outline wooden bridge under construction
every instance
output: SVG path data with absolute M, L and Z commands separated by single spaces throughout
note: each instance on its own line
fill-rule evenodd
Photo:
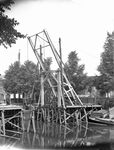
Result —
M 37 105 L 32 105 L 31 110 L 25 110 L 20 106 L 14 106 L 10 105 L 4 106 L 0 106 L 1 126 L 1 135 L 7 136 L 6 135 L 6 131 L 5 127 L 7 123 L 11 124 L 11 126 L 13 126 L 18 130 L 16 131 L 15 129 L 15 133 L 19 133 L 26 129 L 29 133 L 31 123 L 32 121 L 33 131 L 36 132 L 35 124 L 35 120 L 39 121 L 52 122 L 53 122 L 66 125 L 70 123 L 70 124 L 77 125 L 81 123 L 81 122 L 85 122 L 88 123 L 88 116 L 91 111 L 98 109 L 102 108 L 101 107 L 100 105 L 87 104 L 83 104 L 79 97 L 68 80 L 63 68 L 64 68 L 64 64 L 62 60 L 61 40 L 59 37 L 59 54 L 57 51 L 51 40 L 47 31 L 43 29 L 43 31 L 36 34 L 27 38 L 30 44 L 38 62 L 38 65 L 40 69 L 41 83 L 41 85 L 39 97 Z M 42 52 L 44 48 L 49 50 L 50 49 L 56 61 L 58 66 L 58 70 L 47 70 L 44 64 L 43 53 L 44 52 Z M 47 82 L 51 90 L 49 94 L 48 92 L 48 101 L 46 96 L 45 85 Z M 10 114 L 9 118 L 8 114 Z
M 101 108 L 101 106 L 99 105 L 83 104 L 76 92 L 73 88 L 68 79 L 64 71 L 64 64 L 62 60 L 62 58 L 61 39 L 59 37 L 59 52 L 58 52 L 53 44 L 49 35 L 47 31 L 45 30 L 42 31 L 27 38 L 35 55 L 38 62 L 41 78 L 41 85 L 40 94 L 37 106 L 36 105 L 35 109 L 37 113 L 37 120 L 41 120 L 50 122 L 56 122 L 62 124 L 69 124 L 67 123 L 71 122 L 74 124 L 79 124 L 80 121 L 84 121 L 88 122 L 87 116 L 93 110 Z M 58 70 L 47 70 L 44 62 L 43 53 L 44 48 L 46 52 L 46 47 L 48 52 L 50 49 L 53 56 L 58 66 Z M 51 89 L 50 93 L 48 93 L 48 99 L 46 95 L 45 86 L 46 82 L 48 82 L 48 84 Z

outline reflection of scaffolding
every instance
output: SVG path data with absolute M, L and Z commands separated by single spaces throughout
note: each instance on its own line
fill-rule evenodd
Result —
M 38 147 L 41 148 L 48 148 L 46 147 L 55 148 L 60 147 L 75 146 L 80 145 L 81 142 L 83 138 L 82 137 L 80 138 L 78 137 L 81 132 L 81 128 L 80 130 L 79 127 L 75 127 L 71 128 L 69 126 L 65 126 L 56 124 L 49 124 L 51 123 L 45 124 L 46 123 L 36 122 L 38 123 L 37 125 L 38 129 L 39 129 L 37 134 L 29 133 L 31 132 L 27 133 L 26 133 L 21 136 L 23 137 L 22 139 L 23 143 L 27 143 L 28 146 L 29 144 L 29 147 L 36 148 L 35 146 L 36 144 L 38 149 Z M 88 133 L 86 128 L 82 129 L 84 130 L 84 134 Z M 23 144 L 21 145 L 25 146 Z M 28 141 L 25 141 L 26 140 Z
M 109 127 L 107 130 L 107 127 L 98 129 L 97 128 L 93 126 L 93 128 L 88 128 L 87 124 L 78 126 L 67 126 L 50 123 L 37 122 L 37 129 L 38 127 L 37 133 L 29 132 L 23 132 L 23 133 L 19 135 L 19 139 L 11 139 L 4 137 L 6 138 L 1 137 L 0 140 L 1 141 L 0 144 L 2 145 L 6 148 L 10 148 L 29 149 L 48 148 L 72 148 L 81 149 L 85 148 L 90 149 L 90 146 L 94 144 L 94 145 L 98 143 L 104 143 L 110 140 L 110 132 Z M 89 143 L 89 147 L 85 147 L 86 145 L 88 146 Z M 112 129 L 111 132 L 113 131 Z M 113 141 L 113 136 L 112 139 Z
M 55 124 L 51 123 L 53 124 L 47 123 L 37 122 L 38 132 L 37 134 L 33 134 L 32 132 L 27 133 L 25 132 L 22 136 L 22 148 L 69 148 L 77 148 L 81 146 L 86 146 L 87 142 L 89 142 L 89 144 L 96 144 L 98 140 L 99 139 L 100 139 L 104 136 L 106 140 L 107 131 L 105 134 L 105 136 L 98 132 L 96 131 L 98 130 L 93 130 L 89 129 L 86 125 L 80 126 L 73 126 L 73 127 L 61 125 Z M 91 140 L 92 138 L 93 140 L 93 141 Z M 96 143 L 93 142 L 95 141 Z
M 60 123 L 66 123 L 69 119 L 70 118 L 76 118 L 73 120 L 77 121 L 79 116 L 76 114 L 79 114 L 76 109 L 72 114 L 71 114 L 65 111 L 66 107 L 69 106 L 82 106 L 84 105 L 83 104 L 71 85 L 67 78 L 63 69 L 64 65 L 63 61 L 62 63 L 61 43 L 61 39 L 59 39 L 60 53 L 61 54 L 58 53 L 53 44 L 46 30 L 43 30 L 43 31 L 32 36 L 28 37 L 29 42 L 40 65 L 41 71 L 41 86 L 40 95 L 38 103 L 38 116 L 39 116 L 45 120 L 48 118 L 49 121 L 55 119 L 54 115 L 59 117 L 57 117 Z M 56 71 L 50 71 L 52 70 L 47 71 L 42 57 L 42 49 L 47 48 L 48 46 L 51 50 L 58 65 L 58 68 L 60 68 Z M 45 81 L 48 81 L 49 84 L 52 89 L 53 95 L 56 100 L 56 103 L 54 107 L 53 103 L 46 107 L 45 100 L 45 96 L 44 85 Z M 84 107 L 83 107 L 84 113 L 83 113 L 86 120 L 87 122 L 87 118 L 86 112 Z M 56 86 L 52 84 L 54 83 L 52 81 L 53 79 L 56 83 Z M 50 101 L 52 100 L 53 102 L 53 100 L 50 95 Z M 50 118 L 51 116 L 51 120 Z

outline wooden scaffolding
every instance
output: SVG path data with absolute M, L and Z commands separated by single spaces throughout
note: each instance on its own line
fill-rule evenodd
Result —
M 87 115 L 85 107 L 83 107 L 84 105 L 76 93 L 72 86 L 68 80 L 63 68 L 64 68 L 64 64 L 62 60 L 61 41 L 60 37 L 59 40 L 59 54 L 57 51 L 51 40 L 47 31 L 45 30 L 42 31 L 32 36 L 28 37 L 28 40 L 36 57 L 38 62 L 40 66 L 41 76 L 41 87 L 40 94 L 38 102 L 37 111 L 37 119 L 38 119 L 50 122 L 50 121 L 55 122 L 62 124 L 67 124 L 70 122 L 72 122 L 74 124 L 79 124 L 80 121 L 83 120 L 87 122 Z M 50 70 L 47 71 L 42 57 L 42 51 L 45 47 L 46 50 L 47 46 L 49 50 L 50 49 L 58 65 L 58 70 L 54 71 Z M 46 80 L 50 86 L 52 90 L 52 91 L 50 94 L 50 103 L 47 104 L 45 99 L 47 99 L 47 97 L 45 95 L 45 89 L 44 87 Z M 68 106 L 70 106 L 70 108 L 76 106 L 81 106 L 79 107 L 75 107 L 75 109 L 68 109 Z M 56 85 L 55 84 L 53 85 L 52 79 L 55 81 Z M 54 99 L 51 99 L 51 96 L 54 97 Z M 52 102 L 56 101 L 55 102 L 55 103 Z M 53 92 L 53 96 L 52 95 Z
M 21 106 L 13 105 L 0 105 L 0 136 L 10 137 L 11 138 L 18 139 L 20 138 L 16 137 L 17 134 L 17 136 L 21 134 L 21 131 L 23 131 L 22 124 L 23 124 L 21 118 L 23 118 L 22 113 L 22 108 Z M 10 135 L 13 134 L 15 135 L 11 136 L 9 136 L 9 135 L 10 132 Z

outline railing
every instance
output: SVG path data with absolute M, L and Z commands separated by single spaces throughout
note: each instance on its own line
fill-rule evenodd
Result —
M 16 98 L 12 99 L 11 100 L 11 104 L 22 105 L 23 105 L 23 99 L 19 98 L 16 99 Z
M 107 107 L 113 107 L 114 105 L 114 98 L 110 98 L 100 97 L 95 98 L 91 97 L 80 97 L 81 101 L 85 104 L 89 104 L 87 103 L 94 104 L 98 104 L 103 105 L 101 106 L 105 108 L 107 104 Z

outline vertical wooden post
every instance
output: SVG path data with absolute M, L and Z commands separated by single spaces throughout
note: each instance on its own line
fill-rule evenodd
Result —
M 43 73 L 41 76 L 41 106 L 44 106 L 44 88 L 43 77 Z
M 32 114 L 32 122 L 34 133 L 36 133 L 35 122 L 35 114 L 33 109 Z
M 61 38 L 59 38 L 59 44 L 60 56 L 60 69 L 61 73 L 60 71 L 61 75 L 61 88 L 63 96 L 64 98 L 64 94 L 63 83 L 63 74 L 62 61 L 62 55 L 61 42 Z
M 81 109 L 79 113 L 80 119 L 80 125 L 82 121 L 81 119 L 82 117 L 81 113 Z
M 44 79 L 44 75 L 42 73 L 41 75 L 41 106 L 44 106 L 44 82 L 43 84 Z M 40 55 L 42 61 L 42 48 L 40 44 Z M 41 66 L 40 69 L 41 71 Z
M 41 106 L 44 106 L 44 81 L 43 83 L 44 79 L 44 76 L 41 72 Z M 42 48 L 40 44 L 40 55 L 42 61 Z M 42 111 L 42 115 L 41 115 L 45 121 L 44 112 L 43 108 L 41 109 Z M 40 71 L 42 69 L 40 66 Z
M 24 131 L 25 130 L 24 127 L 24 115 L 22 109 L 21 111 L 21 122 L 22 130 Z
M 32 113 L 30 113 L 30 116 L 28 124 L 27 131 L 28 133 L 30 131 L 30 127 L 32 115 Z
M 59 44 L 60 58 L 60 69 L 61 73 L 60 71 L 61 83 L 61 94 L 63 102 L 63 106 L 64 104 L 64 91 L 63 78 L 63 74 L 62 61 L 62 55 L 61 42 L 61 38 L 59 38 Z M 64 115 L 64 117 L 65 123 L 66 125 L 66 113 L 64 109 L 64 113 L 63 111 Z M 65 107 L 64 105 L 63 107 Z
M 47 116 L 47 121 L 50 122 L 50 111 L 48 107 L 47 109 L 47 114 L 48 118 Z
M 56 119 L 56 123 L 58 123 L 59 113 L 57 108 L 55 111 Z
M 58 110 L 57 108 L 59 121 L 61 124 L 61 112 L 59 108 L 61 108 L 61 94 L 62 96 L 61 89 L 61 74 L 59 73 L 61 73 L 59 69 L 58 74 Z
M 61 78 L 60 71 L 58 71 L 58 107 L 61 107 Z
M 54 122 L 54 114 L 55 116 L 54 108 L 52 106 L 50 109 L 50 122 Z
M 4 110 L 2 110 L 1 114 L 2 112 L 2 119 L 3 131 L 3 135 L 5 135 L 5 120 L 4 116 L 5 118 L 4 114 Z
M 66 135 L 66 125 L 64 128 L 64 143 L 63 144 L 65 148 Z
M 63 110 L 64 115 L 65 125 L 67 124 L 66 119 L 66 112 L 67 111 Z
M 74 111 L 72 118 L 73 116 L 73 127 L 75 124 L 75 113 Z
M 76 123 L 77 127 L 79 124 L 78 116 L 79 118 L 78 114 L 78 110 L 76 111 L 75 111 Z

